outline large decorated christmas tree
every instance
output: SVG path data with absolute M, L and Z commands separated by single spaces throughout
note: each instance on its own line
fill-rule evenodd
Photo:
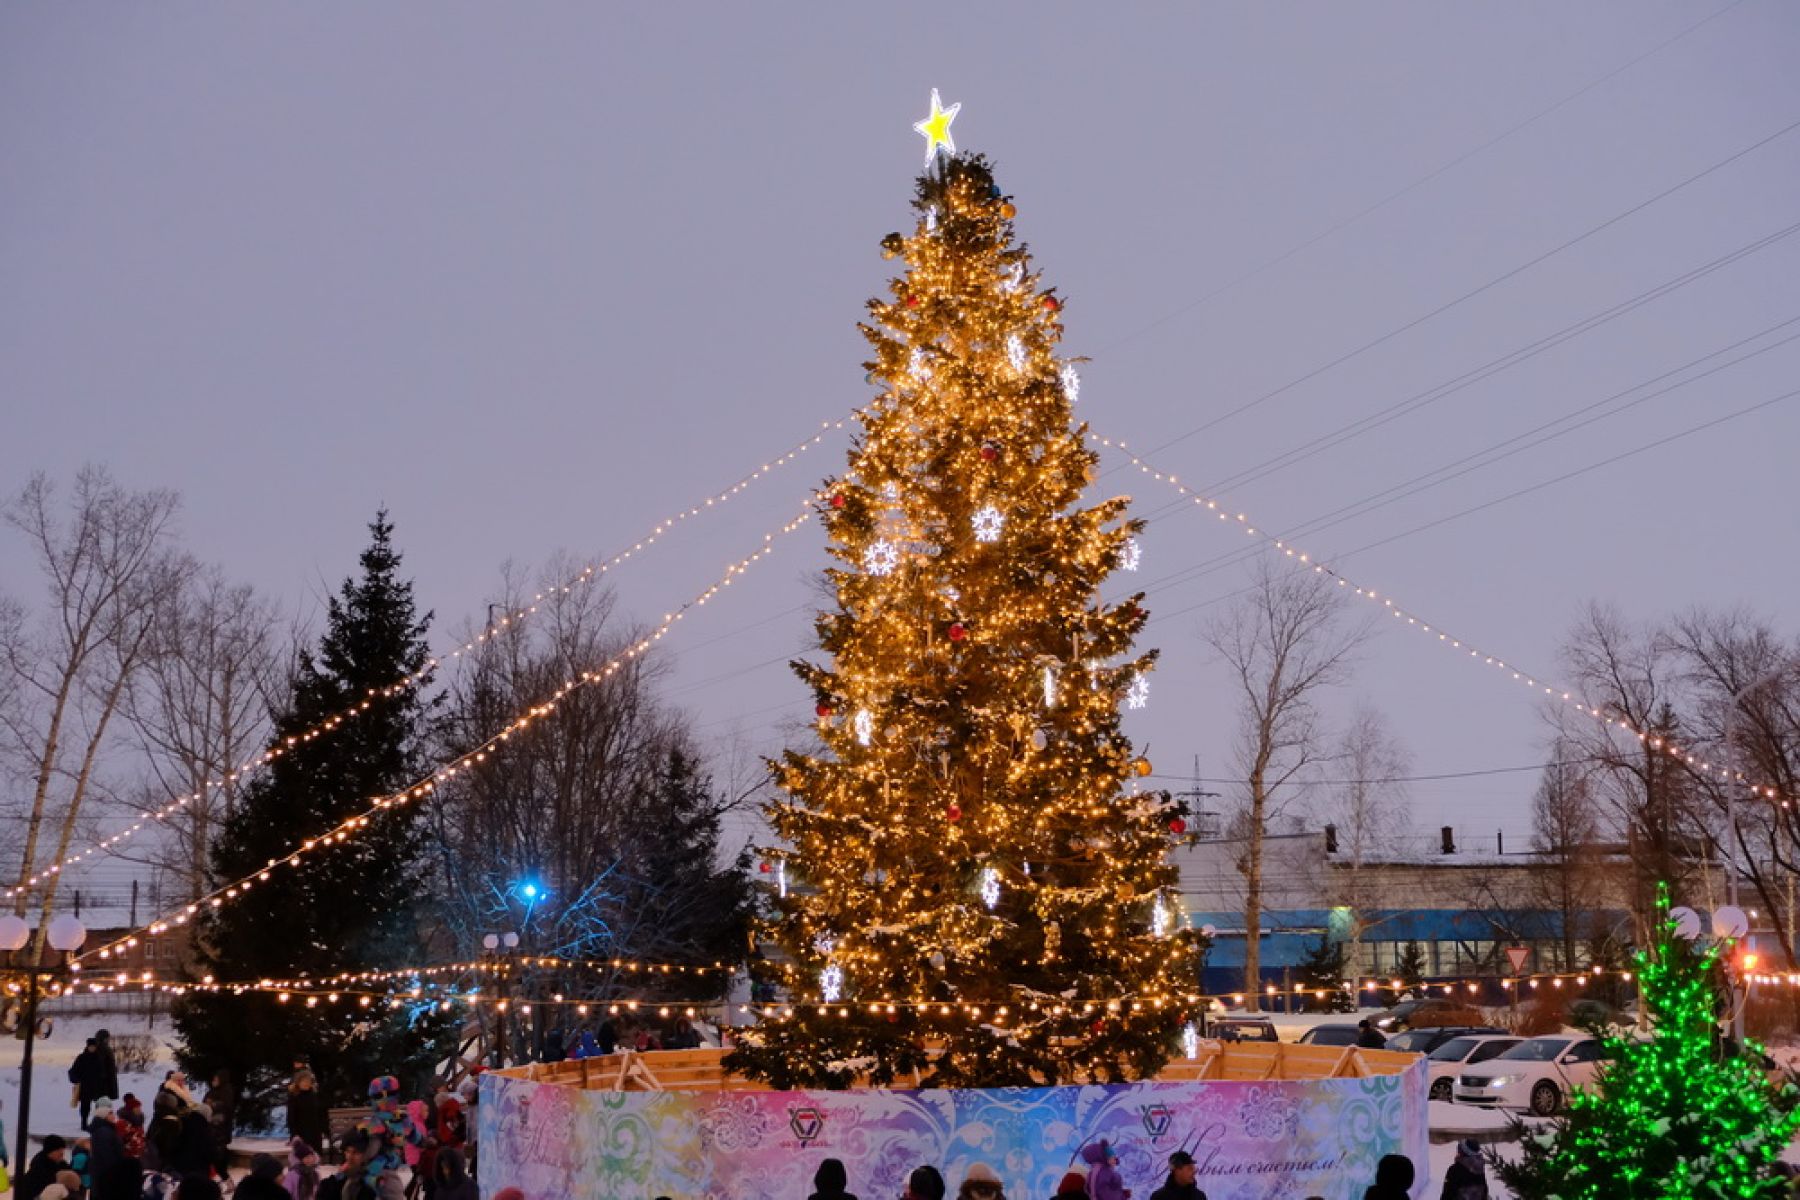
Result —
M 1720 955 L 1730 942 L 1700 944 L 1679 934 L 1664 887 L 1658 895 L 1658 940 L 1637 957 L 1636 968 L 1652 1034 L 1647 1040 L 1631 1034 L 1605 1037 L 1607 1063 L 1593 1088 L 1574 1093 L 1566 1116 L 1546 1131 L 1521 1125 L 1521 1159 L 1496 1158 L 1497 1172 L 1520 1200 L 1684 1200 L 1688 1198 L 1774 1198 L 1788 1195 L 1787 1184 L 1773 1169 L 1800 1126 L 1800 1094 L 1786 1078 L 1777 1083 L 1758 1046 L 1737 1047 L 1722 1036 L 1719 1022 L 1729 1007 L 1730 990 Z
M 782 845 L 768 852 L 782 882 L 761 942 L 764 978 L 780 994 L 728 1065 L 778 1086 L 844 1086 L 858 1079 L 993 1087 L 1149 1076 L 1175 1051 L 1196 981 L 1197 941 L 1181 925 L 1167 843 L 1185 827 L 1179 803 L 1138 786 L 1150 769 L 1120 730 L 1120 705 L 1142 706 L 1154 655 L 1132 649 L 1146 616 L 1139 594 L 1103 600 L 1106 581 L 1137 566 L 1139 523 L 1126 520 L 1127 497 L 1082 505 L 1098 459 L 1071 418 L 1079 383 L 1075 366 L 1057 355 L 1062 307 L 1013 236 L 1014 209 L 980 155 L 956 154 L 935 92 L 912 233 L 888 235 L 881 246 L 907 268 L 869 308 L 870 379 L 879 385 L 843 478 L 829 482 L 822 508 L 838 565 L 827 573 L 838 604 L 816 621 L 825 661 L 795 664 L 816 700 L 818 752 L 789 751 L 774 767 L 782 795 L 767 812 Z

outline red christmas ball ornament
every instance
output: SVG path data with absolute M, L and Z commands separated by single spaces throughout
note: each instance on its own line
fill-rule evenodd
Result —
M 831 495 L 829 502 L 832 508 L 836 509 L 840 509 L 844 508 L 847 502 L 843 493 L 835 493 Z
M 1182 817 L 1175 817 L 1169 821 L 1168 826 L 1171 833 L 1177 835 L 1184 834 L 1188 826 Z
M 1049 313 L 1055 313 L 1060 310 L 1061 304 L 1055 296 L 1047 295 L 1042 298 L 1042 306 L 1044 310 Z
M 772 870 L 772 864 L 766 860 L 761 862 L 759 868 L 762 873 L 770 873 Z
M 1090 1027 L 1092 1033 L 1099 1034 L 1104 1032 L 1104 1023 L 1103 1019 L 1096 1019 Z
M 815 708 L 816 715 L 820 718 L 828 718 L 833 715 L 834 710 L 830 704 L 820 703 Z
M 920 306 L 921 302 L 918 296 L 914 295 L 909 295 L 906 299 L 906 304 L 908 308 L 916 309 Z
M 952 803 L 946 808 L 945 815 L 948 821 L 954 822 L 959 821 L 962 815 L 962 811 L 959 805 Z
M 999 457 L 1000 451 L 998 445 L 992 442 L 984 442 L 980 448 L 980 455 L 986 461 L 994 461 Z
M 948 635 L 951 640 L 959 642 L 965 639 L 967 635 L 967 628 L 960 622 L 950 624 L 948 631 Z

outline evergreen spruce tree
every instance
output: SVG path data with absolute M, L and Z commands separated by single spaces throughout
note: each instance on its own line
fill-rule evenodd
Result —
M 1424 951 L 1417 941 L 1409 941 L 1403 947 L 1396 963 L 1395 976 L 1405 988 L 1418 988 L 1423 984 L 1427 970 L 1427 964 Z
M 1691 1198 L 1774 1198 L 1788 1195 L 1786 1183 L 1772 1169 L 1800 1127 L 1800 1095 L 1791 1082 L 1771 1083 L 1759 1046 L 1735 1047 L 1721 1036 L 1718 1019 L 1727 1008 L 1720 955 L 1730 944 L 1698 944 L 1676 937 L 1666 886 L 1658 890 L 1656 943 L 1636 956 L 1636 970 L 1653 1032 L 1648 1040 L 1596 1030 L 1605 1040 L 1607 1061 L 1594 1087 L 1574 1093 L 1566 1115 L 1547 1131 L 1520 1125 L 1521 1160 L 1493 1159 L 1495 1171 L 1520 1200 L 1687 1200 Z
M 344 841 L 311 849 L 296 865 L 272 867 L 306 840 L 417 780 L 424 762 L 421 749 L 430 707 L 420 683 L 390 686 L 426 666 L 428 614 L 421 618 L 392 541 L 392 526 L 382 512 L 371 526 L 372 541 L 361 557 L 361 573 L 328 602 L 327 626 L 315 652 L 300 651 L 289 701 L 274 717 L 272 744 L 286 751 L 247 787 L 212 850 L 211 871 L 217 882 L 268 869 L 268 875 L 228 904 L 204 914 L 196 934 L 199 972 L 221 982 L 332 976 L 348 970 L 389 968 L 417 962 L 422 840 L 414 804 L 392 806 Z M 433 1061 L 448 1018 L 383 1006 L 282 1003 L 268 993 L 187 994 L 175 1012 L 182 1064 L 198 1078 L 229 1067 L 252 1116 L 275 1096 L 298 1058 L 308 1059 L 333 1103 L 362 1097 L 372 1076 L 393 1073 L 409 1081 Z M 317 738 L 290 739 L 354 705 L 368 708 Z
M 1137 786 L 1150 769 L 1120 730 L 1120 700 L 1143 703 L 1154 656 L 1131 648 L 1147 617 L 1140 594 L 1105 600 L 1101 585 L 1137 564 L 1139 523 L 1126 519 L 1127 497 L 1081 504 L 1098 459 L 1071 418 L 1078 382 L 1073 364 L 1056 356 L 1062 302 L 1041 284 L 1011 227 L 1014 211 L 981 155 L 941 156 L 917 182 L 917 226 L 882 243 L 908 267 L 863 327 L 882 394 L 867 408 L 847 472 L 820 503 L 838 565 L 827 573 L 838 604 L 815 624 L 827 661 L 795 663 L 817 706 L 820 752 L 789 751 L 774 767 L 781 795 L 768 809 L 786 893 L 774 896 L 761 957 L 786 1003 L 741 1041 L 728 1066 L 781 1087 L 885 1083 L 918 1070 L 929 1084 L 999 1086 L 1150 1077 L 1174 1051 L 1197 973 L 1196 937 L 1181 927 L 1167 840 L 1184 827 L 1180 803 Z
M 1354 1010 L 1352 999 L 1345 986 L 1346 948 L 1343 943 L 1332 939 L 1329 933 L 1322 931 L 1317 944 L 1311 947 L 1299 967 L 1299 984 L 1305 991 L 1304 1000 L 1306 1011 L 1347 1013 Z

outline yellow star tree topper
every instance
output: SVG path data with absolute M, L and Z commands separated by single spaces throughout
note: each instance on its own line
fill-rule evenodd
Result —
M 956 149 L 950 126 L 960 110 L 960 102 L 953 104 L 947 109 L 942 108 L 939 91 L 933 87 L 930 99 L 930 116 L 913 124 L 913 129 L 926 139 L 925 166 L 930 167 L 940 150 L 946 154 L 954 154 Z

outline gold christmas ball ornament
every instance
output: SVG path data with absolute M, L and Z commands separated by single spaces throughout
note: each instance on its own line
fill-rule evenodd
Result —
M 1133 763 L 1133 768 L 1139 777 L 1146 777 L 1150 775 L 1153 769 L 1150 761 L 1144 757 L 1140 757 Z
M 1017 212 L 1016 206 L 1009 201 L 1005 201 L 1000 206 L 1000 212 L 1003 218 L 1010 219 L 1014 218 Z

